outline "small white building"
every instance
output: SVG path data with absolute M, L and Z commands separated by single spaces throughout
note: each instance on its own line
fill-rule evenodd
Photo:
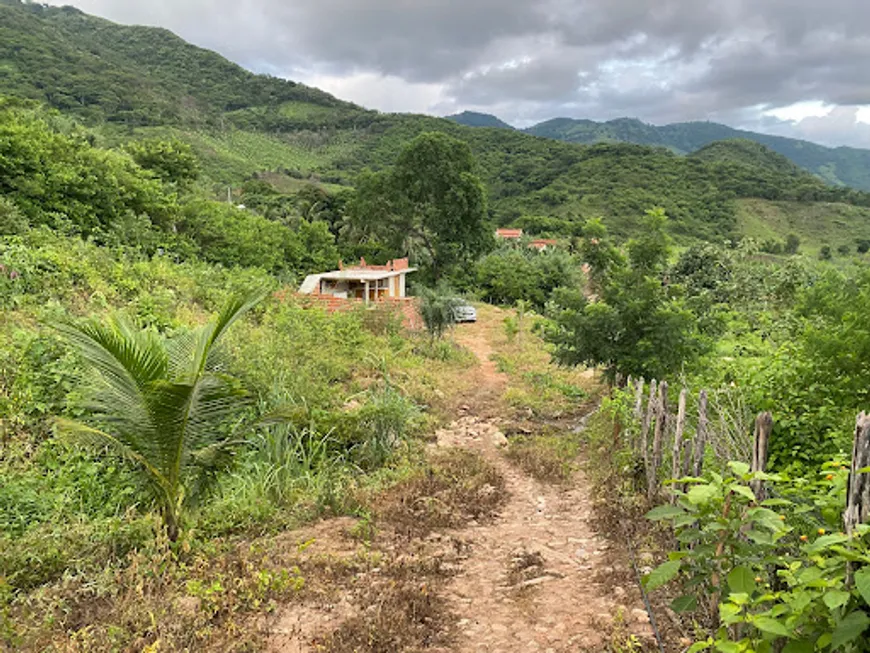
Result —
M 384 266 L 367 265 L 363 258 L 358 266 L 345 267 L 340 262 L 339 269 L 306 277 L 299 289 L 299 294 L 326 297 L 332 297 L 336 299 L 352 299 L 363 300 L 366 304 L 387 299 L 401 299 L 406 297 L 406 275 L 417 270 L 409 266 L 408 258 L 390 261 Z

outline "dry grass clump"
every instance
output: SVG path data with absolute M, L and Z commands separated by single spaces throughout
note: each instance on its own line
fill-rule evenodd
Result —
M 263 643 L 259 630 L 251 625 L 280 605 L 297 597 L 305 586 L 305 580 L 294 560 L 276 560 L 269 553 L 251 546 L 229 547 L 215 555 L 177 556 L 169 551 L 132 554 L 126 568 L 105 568 L 101 574 L 67 578 L 43 587 L 29 596 L 28 601 L 11 605 L 6 642 L 15 650 L 87 651 L 96 653 L 122 650 L 151 651 L 248 651 L 259 650 Z
M 424 537 L 435 529 L 460 527 L 472 521 L 482 521 L 494 517 L 506 500 L 505 482 L 498 470 L 476 453 L 454 449 L 437 455 L 432 461 L 421 470 L 391 488 L 376 501 L 375 512 L 380 520 L 393 527 L 398 534 L 408 537 Z
M 542 554 L 538 551 L 531 551 L 521 550 L 512 554 L 508 566 L 507 584 L 512 587 L 541 576 L 545 568 L 545 561 Z
M 346 620 L 317 646 L 317 650 L 329 653 L 393 653 L 400 651 L 411 653 L 435 648 L 444 649 L 454 642 L 456 617 L 450 610 L 441 588 L 451 572 L 441 564 L 440 558 L 413 558 L 386 565 L 375 575 L 367 576 L 365 586 L 353 600 L 360 608 L 358 613 Z
M 580 452 L 580 444 L 578 438 L 569 433 L 558 435 L 533 435 L 513 437 L 505 453 L 507 458 L 526 473 L 541 481 L 556 484 L 564 484 L 570 481 L 576 468 L 576 460 Z

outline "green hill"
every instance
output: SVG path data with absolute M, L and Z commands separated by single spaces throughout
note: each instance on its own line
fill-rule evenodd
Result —
M 647 124 L 635 119 L 624 118 L 603 122 L 580 119 L 558 118 L 544 122 L 525 130 L 528 134 L 575 143 L 620 142 L 662 146 L 684 154 L 694 152 L 716 141 L 735 139 L 744 139 L 756 142 L 786 157 L 795 164 L 834 185 L 844 185 L 870 191 L 870 150 L 845 147 L 830 148 L 807 141 L 740 130 L 712 122 L 691 122 L 657 126 Z
M 503 129 L 513 129 L 515 128 L 493 115 L 469 111 L 465 111 L 461 113 L 452 115 L 446 117 L 447 119 L 462 125 L 473 127 L 500 128 Z
M 644 123 L 636 119 L 623 118 L 604 123 L 600 123 L 590 120 L 563 118 L 556 118 L 538 124 L 523 131 L 536 136 L 583 144 L 592 144 L 602 142 L 626 142 L 644 145 L 666 146 L 655 127 Z
M 718 133 L 713 123 L 698 123 L 699 128 L 659 128 L 629 119 L 601 123 L 557 119 L 528 130 L 471 128 L 468 124 L 506 126 L 490 115 L 465 113 L 449 118 L 372 112 L 301 84 L 252 73 L 207 50 L 190 45 L 164 29 L 118 25 L 76 10 L 0 0 L 0 93 L 40 101 L 88 125 L 99 146 L 119 148 L 132 139 L 173 138 L 187 142 L 201 161 L 203 193 L 226 198 L 226 188 L 262 174 L 278 189 L 353 186 L 356 176 L 366 168 L 380 169 L 392 165 L 404 144 L 425 131 L 441 131 L 468 142 L 478 160 L 480 174 L 487 186 L 492 220 L 499 224 L 523 224 L 532 231 L 571 234 L 584 219 L 601 215 L 619 235 L 630 235 L 637 218 L 650 206 L 664 206 L 672 216 L 676 231 L 683 236 L 716 239 L 738 235 L 738 210 L 735 200 L 757 198 L 787 202 L 843 202 L 853 205 L 870 205 L 870 197 L 847 188 L 832 188 L 763 147 L 745 142 L 708 144 L 703 139 Z M 603 140 L 612 143 L 588 146 L 581 143 Z M 675 154 L 701 150 L 689 158 Z M 705 137 L 691 136 L 702 127 Z
M 793 233 L 799 236 L 802 244 L 801 251 L 815 255 L 823 245 L 829 245 L 835 251 L 844 246 L 851 252 L 855 252 L 857 241 L 870 239 L 870 212 L 867 208 L 838 203 L 817 202 L 813 203 L 769 201 L 754 199 L 745 199 L 737 201 L 737 219 L 740 232 L 760 242 L 773 241 L 782 241 L 785 235 Z
M 224 112 L 265 105 L 295 101 L 326 107 L 351 107 L 324 92 L 292 82 L 248 72 L 215 53 L 193 46 L 166 30 L 148 27 L 122 26 L 84 13 L 71 7 L 52 7 L 9 0 L 0 0 L 0 88 L 7 94 L 39 100 L 63 111 L 73 113 L 91 123 L 103 120 L 129 125 L 202 124 L 213 122 Z
M 733 139 L 735 140 L 718 141 L 704 147 L 689 156 L 694 159 L 712 162 L 729 162 L 746 166 L 756 167 L 787 176 L 796 178 L 805 176 L 806 172 L 786 157 L 755 142 L 747 139 Z

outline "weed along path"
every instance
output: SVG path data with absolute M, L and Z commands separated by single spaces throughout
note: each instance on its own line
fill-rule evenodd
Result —
M 511 434 L 521 432 L 523 441 L 534 444 L 538 429 L 548 429 L 550 442 L 570 431 L 570 426 L 547 424 L 523 419 L 525 403 L 512 400 L 529 371 L 504 373 L 494 359 L 505 350 L 501 311 L 484 307 L 479 323 L 458 326 L 453 337 L 479 359 L 457 403 L 455 420 L 439 430 L 429 447 L 430 468 L 424 473 L 401 482 L 376 501 L 376 534 L 361 547 L 352 540 L 361 530 L 350 520 L 332 520 L 315 527 L 319 540 L 299 560 L 303 575 L 311 569 L 315 585 L 320 574 L 334 579 L 306 600 L 279 608 L 266 627 L 272 652 L 384 653 L 427 650 L 439 653 L 588 652 L 613 651 L 617 653 L 653 650 L 652 631 L 637 587 L 619 546 L 594 530 L 592 491 L 582 471 L 572 471 L 551 483 L 527 472 L 528 466 L 515 455 Z

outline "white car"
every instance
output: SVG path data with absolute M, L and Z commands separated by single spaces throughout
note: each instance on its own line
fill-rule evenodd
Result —
M 453 308 L 453 312 L 454 322 L 456 323 L 477 322 L 477 316 L 476 309 L 472 306 L 463 301 L 459 301 Z

